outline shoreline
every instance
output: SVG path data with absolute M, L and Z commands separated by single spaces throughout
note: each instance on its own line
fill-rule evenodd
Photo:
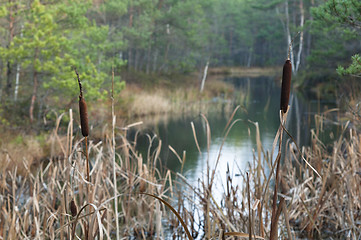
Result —
M 252 77 L 271 76 L 275 76 L 280 75 L 281 77 L 282 70 L 282 66 L 276 66 L 274 67 L 223 67 L 217 67 L 209 68 L 208 72 L 210 76 L 211 75 L 218 75 L 231 76 L 248 77 Z

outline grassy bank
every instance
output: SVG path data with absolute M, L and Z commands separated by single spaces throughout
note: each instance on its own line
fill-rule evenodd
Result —
M 251 77 L 270 76 L 274 76 L 280 73 L 281 71 L 281 66 L 277 67 L 248 67 L 250 68 L 244 67 L 220 67 L 210 68 L 209 70 L 209 74 L 212 75 L 225 75 L 229 76 L 246 77 Z
M 127 90 L 122 92 L 120 96 L 122 102 L 118 111 L 120 116 L 123 110 L 123 116 L 130 118 L 140 116 L 154 115 L 167 113 L 178 114 L 182 114 L 202 110 L 206 103 L 215 98 L 219 97 L 223 99 L 232 99 L 234 91 L 232 84 L 216 79 L 212 79 L 207 82 L 207 87 L 205 91 L 201 93 L 199 92 L 199 88 L 191 84 L 187 86 L 171 89 L 173 88 L 165 88 L 160 86 L 156 86 L 150 89 L 141 89 L 138 85 L 127 84 Z
M 174 115 L 192 113 L 207 112 L 212 102 L 216 100 L 236 101 L 241 105 L 245 94 L 240 90 L 236 90 L 233 84 L 223 81 L 228 77 L 256 77 L 267 76 L 280 77 L 280 67 L 264 68 L 228 68 L 210 68 L 207 75 L 204 90 L 200 92 L 201 80 L 203 72 L 199 73 L 193 73 L 187 76 L 181 75 L 161 76 L 157 76 L 157 81 L 154 81 L 153 76 L 143 76 L 142 74 L 127 76 L 126 74 L 123 79 L 126 79 L 127 85 L 126 89 L 119 96 L 120 101 L 118 106 L 116 106 L 117 115 L 132 120 L 136 119 L 139 120 L 139 117 L 154 116 L 167 113 Z
M 234 88 L 232 84 L 223 81 L 217 77 L 208 76 L 204 91 L 200 94 L 200 80 L 198 75 L 194 73 L 186 76 L 177 75 L 157 76 L 151 76 L 140 73 L 122 77 L 127 81 L 126 88 L 115 96 L 115 113 L 118 118 L 118 126 L 122 126 L 146 119 L 152 119 L 153 123 L 162 118 L 170 115 L 174 116 L 178 116 L 190 114 L 196 114 L 200 112 L 206 113 L 214 104 L 213 99 L 230 100 L 234 98 Z M 21 159 L 26 156 L 30 165 L 34 164 L 50 157 L 60 154 L 61 150 L 58 146 L 52 147 L 52 132 L 57 127 L 59 116 L 63 115 L 58 127 L 61 131 L 67 128 L 70 119 L 67 111 L 73 108 L 74 114 L 78 114 L 78 109 L 76 96 L 72 99 L 61 99 L 61 96 L 53 96 L 49 95 L 46 100 L 47 108 L 51 108 L 51 110 L 45 110 L 44 115 L 38 113 L 39 118 L 37 122 L 33 124 L 29 123 L 26 117 L 25 107 L 19 103 L 10 112 L 6 108 L 6 114 L 0 110 L 0 146 L 3 150 L 1 154 L 5 152 L 10 152 L 14 159 Z M 103 128 L 107 123 L 111 122 L 111 115 L 109 111 L 112 102 L 108 99 L 103 99 L 93 100 L 91 105 L 88 106 L 89 115 L 93 116 L 89 120 L 93 138 L 98 140 L 102 139 L 104 134 Z M 242 102 L 242 94 L 238 94 L 238 100 Z M 75 119 L 76 126 L 80 125 L 79 120 Z M 65 137 L 63 132 L 60 137 L 62 141 Z M 16 165 L 22 168 L 22 163 Z
M 224 107 L 225 112 L 231 113 L 236 100 L 238 105 L 243 102 L 245 95 L 242 91 L 234 89 L 232 84 L 223 81 L 224 75 L 208 75 L 205 86 L 204 91 L 200 94 L 200 80 L 198 75 L 194 73 L 186 76 L 177 75 L 161 76 L 144 76 L 140 74 L 131 77 L 123 76 L 127 82 L 126 88 L 114 97 L 115 105 L 115 113 L 117 117 L 117 127 L 121 128 L 132 123 L 143 121 L 145 125 L 141 127 L 154 126 L 170 116 L 174 118 L 189 115 L 196 115 L 201 112 L 205 114 L 210 110 L 220 105 Z M 26 119 L 21 121 L 19 116 L 14 122 L 11 117 L 16 113 L 11 114 L 0 130 L 0 164 L 8 158 L 14 159 L 9 166 L 16 167 L 18 172 L 22 174 L 25 172 L 23 161 L 26 161 L 30 168 L 35 169 L 43 162 L 64 155 L 62 147 L 67 139 L 66 135 L 70 117 L 68 112 L 51 110 L 36 124 L 32 125 L 26 124 Z M 94 101 L 88 106 L 90 130 L 94 141 L 98 142 L 104 139 L 105 129 L 111 121 L 110 105 L 112 101 L 99 99 Z M 73 110 L 73 115 L 78 115 L 78 107 L 75 98 L 68 104 L 69 99 L 55 102 L 48 98 L 48 104 L 54 104 L 54 109 L 58 109 L 62 106 L 55 105 L 63 102 L 67 103 L 66 107 Z M 73 134 L 79 138 L 79 119 L 75 118 Z M 56 139 L 63 144 L 53 144 L 54 139 L 53 130 L 61 132 Z M 179 84 L 174 85 L 173 80 Z M 62 120 L 58 122 L 60 115 Z

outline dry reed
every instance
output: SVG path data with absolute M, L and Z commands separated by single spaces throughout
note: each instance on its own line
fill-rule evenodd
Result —
M 74 68 L 75 74 L 76 72 L 77 79 L 79 86 L 79 111 L 80 115 L 81 131 L 84 138 L 85 143 L 85 147 L 86 167 L 86 171 L 87 181 L 91 183 L 90 176 L 90 167 L 88 151 L 88 137 L 89 133 L 88 118 L 87 105 L 83 96 L 82 84 L 81 83 L 79 75 L 76 69 L 77 68 Z M 87 184 L 87 191 L 89 191 L 89 187 Z M 88 197 L 88 202 L 90 202 L 90 197 L 89 199 Z M 89 197 L 89 193 L 88 196 Z
M 124 238 L 151 239 L 159 238 L 168 239 L 174 238 L 215 239 L 232 239 L 239 237 L 257 239 L 269 239 L 271 235 L 272 219 L 280 219 L 276 228 L 281 239 L 306 236 L 310 238 L 326 238 L 330 236 L 334 239 L 357 239 L 361 237 L 360 191 L 361 177 L 361 135 L 347 124 L 343 126 L 343 130 L 331 147 L 326 147 L 319 139 L 317 134 L 323 130 L 319 127 L 328 114 L 318 116 L 317 127 L 312 133 L 312 146 L 302 148 L 302 152 L 294 151 L 291 142 L 286 142 L 284 150 L 284 164 L 278 166 L 280 191 L 274 189 L 267 171 L 273 172 L 280 159 L 273 159 L 273 150 L 263 149 L 258 123 L 247 122 L 255 127 L 257 146 L 254 152 L 254 158 L 247 169 L 248 177 L 244 175 L 244 169 L 239 169 L 242 180 L 233 176 L 228 168 L 225 189 L 220 200 L 213 197 L 215 193 L 214 184 L 217 178 L 216 170 L 219 158 L 215 166 L 210 166 L 208 161 L 205 177 L 198 185 L 190 185 L 181 173 L 174 173 L 157 167 L 162 144 L 149 136 L 149 149 L 146 155 L 142 155 L 136 150 L 137 138 L 130 140 L 126 138 L 127 132 L 133 125 L 128 126 L 115 133 L 115 117 L 113 112 L 112 129 L 106 129 L 103 140 L 97 142 L 89 141 L 89 155 L 93 168 L 89 173 L 92 178 L 92 192 L 87 192 L 85 186 L 86 179 L 82 173 L 86 163 L 82 160 L 81 141 L 73 141 L 73 127 L 72 111 L 69 111 L 70 122 L 66 132 L 61 132 L 59 125 L 63 114 L 59 117 L 56 128 L 50 137 L 52 144 L 60 146 L 63 158 L 49 157 L 48 162 L 42 162 L 39 168 L 32 170 L 26 161 L 23 162 L 25 174 L 20 174 L 16 168 L 11 168 L 10 152 L 5 160 L 7 167 L 0 169 L 0 234 L 3 239 L 112 239 L 118 236 Z M 207 138 L 208 150 L 211 143 L 211 131 L 207 119 L 203 116 L 206 131 L 202 134 L 192 125 L 196 144 L 201 154 L 198 138 Z M 183 227 L 169 210 L 149 196 L 155 196 L 173 205 L 176 200 L 176 210 L 189 231 L 185 232 Z M 222 154 L 222 146 L 229 132 L 243 122 L 239 119 L 233 119 L 235 112 L 233 112 L 224 132 L 224 141 L 219 147 L 219 154 Z M 299 154 L 318 169 L 323 178 L 318 178 L 314 171 L 309 169 Z M 274 209 L 271 199 L 275 196 L 280 198 L 276 211 L 272 217 Z M 183 166 L 186 159 L 185 154 L 179 155 L 173 150 Z M 274 149 L 281 137 L 280 131 L 275 136 Z M 66 145 L 61 139 L 66 134 Z M 88 197 L 93 201 L 83 204 Z
M 142 239 L 161 236 L 168 240 L 172 235 L 181 239 L 186 237 L 171 214 L 154 200 L 138 193 L 142 191 L 157 196 L 172 203 L 171 196 L 178 196 L 178 211 L 187 225 L 193 238 L 201 238 L 207 236 L 216 240 L 220 236 L 225 239 L 239 236 L 249 237 L 249 224 L 252 224 L 252 237 L 258 239 L 270 237 L 270 225 L 272 189 L 267 183 L 266 166 L 271 166 L 273 162 L 271 153 L 263 149 L 260 143 L 253 162 L 249 166 L 250 189 L 247 188 L 245 176 L 242 182 L 228 174 L 227 185 L 221 201 L 213 199 L 214 191 L 211 185 L 213 169 L 210 165 L 209 180 L 201 181 L 199 186 L 191 186 L 179 172 L 176 179 L 172 179 L 168 171 L 164 172 L 155 168 L 161 146 L 157 145 L 154 152 L 144 158 L 134 149 L 136 141 L 129 142 L 118 132 L 121 142 L 117 145 L 122 148 L 115 163 L 115 173 L 118 185 L 119 233 L 120 237 L 133 236 Z M 76 212 L 67 208 L 73 203 L 66 204 L 66 199 L 72 200 L 81 206 L 86 196 L 81 170 L 84 165 L 80 153 L 80 142 L 75 142 L 71 149 L 64 148 L 64 154 L 67 158 L 59 161 L 54 158 L 33 173 L 24 161 L 24 168 L 28 169 L 26 175 L 19 175 L 16 169 L 1 169 L 0 201 L 2 206 L 0 217 L 0 232 L 3 239 L 31 238 L 70 239 L 74 228 L 74 235 L 84 239 L 88 231 L 93 233 L 92 237 L 102 235 L 104 240 L 115 238 L 116 233 L 114 204 L 113 181 L 113 159 L 107 150 L 111 147 L 111 135 L 106 132 L 102 143 L 90 141 L 89 151 L 94 167 L 90 174 L 94 178 L 93 206 L 88 216 L 82 210 L 77 211 L 78 220 L 68 218 Z M 354 239 L 361 237 L 361 226 L 360 205 L 361 193 L 359 187 L 361 180 L 360 176 L 361 134 L 345 126 L 342 134 L 334 143 L 331 151 L 319 141 L 315 130 L 313 136 L 313 145 L 302 150 L 305 158 L 314 164 L 319 163 L 322 180 L 300 160 L 299 152 L 291 150 L 289 142 L 285 145 L 285 162 L 282 166 L 282 193 L 287 211 L 292 235 L 324 238 L 330 235 L 334 238 L 343 239 L 348 236 Z M 280 233 L 279 238 L 288 238 L 288 232 L 285 221 L 280 221 L 278 227 Z M 61 144 L 59 133 L 54 131 L 53 145 Z M 89 215 L 92 231 L 87 229 L 85 222 Z M 226 132 L 240 122 L 235 120 L 229 124 Z M 258 198 L 257 188 L 267 190 Z M 277 214 L 281 220 L 285 220 L 280 209 Z M 257 207 L 259 199 L 262 204 L 262 212 Z M 167 223 L 161 228 L 157 227 L 160 221 Z M 155 140 L 150 140 L 151 149 Z M 326 117 L 321 115 L 319 123 Z M 204 135 L 197 133 L 198 138 Z M 68 139 L 72 139 L 70 131 Z M 172 227 L 167 229 L 166 224 Z

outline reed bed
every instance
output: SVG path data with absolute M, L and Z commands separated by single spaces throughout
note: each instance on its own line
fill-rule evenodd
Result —
M 288 149 L 288 155 L 285 161 L 284 167 L 285 177 L 283 184 L 286 198 L 290 202 L 289 211 L 289 218 L 297 235 L 306 236 L 309 238 L 320 238 L 331 237 L 335 239 L 360 239 L 361 235 L 361 205 L 360 201 L 361 197 L 360 187 L 361 183 L 361 163 L 360 159 L 361 149 L 361 134 L 357 132 L 346 123 L 342 129 L 342 133 L 337 140 L 333 142 L 331 146 L 325 146 L 318 138 L 316 131 L 312 131 L 312 146 L 302 148 L 305 156 L 315 167 L 322 176 L 322 178 L 317 178 L 313 172 L 305 170 L 297 155 L 292 149 Z
M 333 239 L 361 239 L 361 210 L 360 206 L 361 164 L 360 158 L 361 150 L 361 134 L 350 128 L 347 122 L 343 127 L 342 134 L 329 146 L 324 145 L 319 139 L 316 133 L 322 131 L 324 115 L 317 115 L 318 123 L 317 128 L 312 131 L 312 145 L 308 147 L 302 147 L 301 152 L 297 150 L 291 138 L 286 139 L 285 148 L 282 152 L 284 157 L 280 165 L 280 183 L 277 203 L 280 207 L 276 209 L 276 215 L 279 221 L 276 229 L 279 235 L 277 239 L 298 239 L 302 238 L 315 239 L 322 239 L 331 237 Z M 209 166 L 205 177 L 196 187 L 188 184 L 186 179 L 178 174 L 183 186 L 182 198 L 192 201 L 191 208 L 181 210 L 189 215 L 183 217 L 189 220 L 189 226 L 197 239 L 233 239 L 237 236 L 252 239 L 271 239 L 274 188 L 275 184 L 274 177 L 270 178 L 269 172 L 277 159 L 272 158 L 275 149 L 267 150 L 263 149 L 257 122 L 253 123 L 255 128 L 257 142 L 253 162 L 249 163 L 247 171 L 238 169 L 242 174 L 243 181 L 232 177 L 229 168 L 221 200 L 214 200 L 215 167 Z M 195 208 L 201 211 L 199 222 L 193 221 L 195 217 Z M 230 129 L 239 120 L 234 120 L 226 131 Z M 279 139 L 280 135 L 275 137 L 275 144 Z M 220 155 L 222 150 L 220 145 Z
M 89 158 L 92 166 L 90 171 L 91 183 L 87 183 L 82 139 L 75 141 L 73 121 L 71 111 L 69 111 L 70 121 L 68 129 L 56 128 L 51 137 L 53 145 L 60 146 L 63 151 L 61 155 L 50 159 L 35 170 L 23 162 L 26 172 L 19 174 L 17 168 L 11 168 L 11 158 L 7 159 L 7 168 L 1 169 L 0 200 L 1 207 L 0 222 L 0 233 L 1 239 L 101 239 L 115 239 L 117 230 L 121 239 L 186 239 L 184 228 L 166 206 L 156 199 L 140 193 L 155 195 L 171 204 L 181 216 L 194 239 L 234 239 L 238 237 L 251 237 L 259 239 L 270 237 L 274 180 L 268 182 L 269 172 L 274 162 L 272 150 L 263 149 L 257 123 L 252 123 L 258 140 L 253 160 L 246 171 L 239 169 L 242 174 L 242 181 L 233 177 L 229 170 L 221 201 L 215 198 L 216 166 L 209 166 L 206 174 L 197 186 L 190 185 L 181 173 L 176 173 L 156 168 L 162 144 L 149 137 L 149 151 L 144 157 L 135 150 L 136 139 L 130 141 L 125 138 L 127 127 L 116 131 L 116 162 L 112 153 L 113 144 L 111 131 L 105 131 L 103 140 L 99 142 L 89 141 Z M 284 199 L 283 209 L 278 210 L 279 220 L 278 228 L 279 238 L 284 239 L 310 238 L 359 239 L 361 235 L 360 191 L 361 175 L 361 135 L 346 124 L 341 134 L 331 147 L 320 142 L 317 135 L 318 129 L 313 130 L 311 146 L 302 148 L 302 153 L 306 160 L 315 167 L 322 177 L 320 178 L 303 162 L 290 139 L 285 143 L 284 158 L 281 168 L 282 176 L 278 196 Z M 115 170 L 117 186 L 117 215 L 115 211 L 113 170 Z M 231 120 L 225 130 L 225 139 L 228 131 L 240 124 L 238 120 Z M 59 134 L 67 132 L 65 145 Z M 210 128 L 208 124 L 206 138 L 210 141 Z M 184 165 L 185 155 L 179 155 L 179 159 Z M 119 221 L 118 231 L 115 223 L 116 215 Z M 197 136 L 197 129 L 194 129 L 195 138 L 204 136 Z M 150 150 L 156 142 L 155 151 Z M 84 207 L 90 210 L 79 212 Z M 90 193 L 85 189 L 90 186 Z M 322 119 L 318 123 L 322 126 Z
M 231 109 L 228 111 L 233 112 L 234 103 L 229 99 L 235 99 L 238 104 L 242 104 L 246 95 L 245 91 L 239 90 L 235 91 L 233 85 L 215 78 L 211 78 L 207 83 L 205 91 L 203 93 L 199 93 L 198 87 L 194 83 L 190 83 L 185 86 L 182 86 L 175 89 L 167 89 L 163 86 L 155 87 L 151 90 L 141 89 L 137 86 L 133 84 L 128 84 L 127 87 L 128 91 L 122 92 L 120 96 L 122 100 L 122 104 L 116 110 L 117 115 L 122 115 L 131 119 L 146 118 L 150 116 L 153 118 L 169 114 L 175 115 L 192 114 L 201 112 L 206 113 L 217 105 L 224 105 Z
M 38 167 L 30 166 L 28 161 L 23 160 L 20 173 L 9 152 L 3 151 L 3 166 L 0 170 L 0 239 L 190 239 L 295 239 L 303 237 L 312 238 L 361 239 L 361 188 L 361 134 L 347 123 L 343 125 L 341 133 L 329 147 L 318 140 L 326 115 L 316 116 L 316 129 L 312 130 L 312 146 L 299 148 L 284 126 L 287 118 L 288 94 L 281 100 L 279 129 L 276 133 L 272 150 L 263 148 L 258 123 L 234 118 L 237 108 L 232 112 L 224 130 L 224 138 L 219 147 L 219 154 L 213 166 L 208 156 L 206 172 L 196 185 L 191 185 L 181 172 L 172 172 L 162 166 L 160 156 L 163 141 L 148 136 L 149 144 L 148 151 L 143 155 L 136 151 L 138 133 L 134 139 L 127 139 L 128 131 L 140 122 L 117 129 L 112 94 L 112 122 L 109 128 L 104 128 L 103 138 L 96 142 L 92 140 L 84 108 L 83 97 L 79 79 L 80 95 L 81 130 L 74 126 L 73 111 L 69 110 L 69 123 L 66 129 L 60 127 L 64 114 L 60 115 L 50 137 L 51 149 L 61 149 L 60 153 L 41 162 Z M 255 131 L 257 144 L 254 150 L 254 157 L 247 169 L 238 169 L 243 180 L 233 177 L 228 166 L 226 182 L 220 199 L 216 198 L 217 166 L 228 163 L 219 162 L 223 146 L 230 131 L 236 127 L 244 127 L 244 121 Z M 208 152 L 211 144 L 211 131 L 206 116 L 201 114 L 206 131 L 206 135 L 200 135 L 191 122 L 195 142 L 200 154 L 208 154 L 199 148 L 198 138 L 206 138 Z M 186 153 L 178 154 L 171 146 L 166 146 L 176 155 L 183 168 L 186 160 Z
M 12 168 L 10 158 L 3 160 L 7 165 L 0 174 L 1 178 L 0 191 L 0 233 L 1 239 L 114 239 L 116 234 L 114 196 L 113 165 L 111 133 L 105 131 L 103 140 L 99 142 L 89 141 L 88 147 L 89 159 L 91 164 L 90 173 L 91 182 L 87 182 L 86 163 L 83 151 L 85 144 L 82 139 L 75 141 L 79 136 L 73 136 L 73 124 L 72 111 L 69 111 L 70 121 L 67 131 L 67 142 L 60 141 L 61 128 L 56 128 L 51 137 L 54 147 L 59 145 L 63 151 L 61 155 L 44 161 L 37 169 L 32 171 L 26 160 L 22 163 L 27 171 L 23 174 L 19 174 L 16 167 Z M 169 172 L 164 174 L 154 167 L 157 163 L 160 146 L 144 158 L 134 150 L 134 143 L 126 140 L 121 133 L 117 133 L 118 144 L 116 147 L 122 154 L 116 154 L 115 171 L 118 187 L 117 202 L 120 237 L 133 236 L 145 237 L 157 235 L 161 236 L 162 225 L 160 221 L 165 217 L 164 208 L 155 200 L 139 193 L 144 191 L 164 198 L 171 187 Z M 82 208 L 89 209 L 88 213 L 84 210 L 80 212 Z M 61 118 L 57 121 L 59 126 Z

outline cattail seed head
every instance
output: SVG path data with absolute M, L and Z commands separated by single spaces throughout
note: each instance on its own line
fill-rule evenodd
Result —
M 74 200 L 72 199 L 70 203 L 70 208 L 71 214 L 74 218 L 76 216 L 78 212 L 77 211 L 77 207 Z
M 146 190 L 146 183 L 142 178 L 140 181 L 139 187 L 139 191 L 142 193 L 144 193 Z
M 79 96 L 79 105 L 80 115 L 81 127 L 82 135 L 85 137 L 87 137 L 89 134 L 88 119 L 87 106 L 85 101 L 83 97 L 81 96 Z
M 292 69 L 292 65 L 290 60 L 288 59 L 287 59 L 283 67 L 282 83 L 281 94 L 281 98 L 280 109 L 284 112 L 282 113 L 286 113 L 288 108 L 289 98 L 291 85 Z

